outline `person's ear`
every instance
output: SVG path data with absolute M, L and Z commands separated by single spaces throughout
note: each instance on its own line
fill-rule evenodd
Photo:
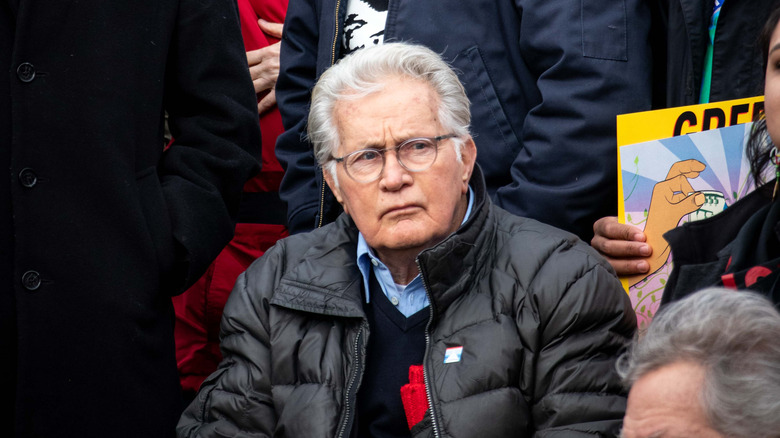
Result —
M 348 215 L 347 207 L 344 202 L 341 191 L 339 186 L 335 180 L 333 175 L 331 171 L 330 165 L 325 165 L 322 169 L 323 176 L 326 183 L 337 200 L 344 210 Z M 333 170 L 336 171 L 335 167 Z
M 462 189 L 465 194 L 468 190 L 468 183 L 471 177 L 476 161 L 477 151 L 476 146 L 471 136 L 470 135 L 461 148 L 461 154 L 463 165 L 463 172 L 462 177 L 463 187 Z

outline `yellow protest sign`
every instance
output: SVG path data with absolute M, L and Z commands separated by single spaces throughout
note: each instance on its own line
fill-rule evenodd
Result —
M 651 273 L 621 279 L 635 309 L 641 327 L 649 323 L 658 308 L 665 285 L 672 268 L 668 244 L 662 236 L 665 232 L 681 223 L 704 219 L 716 214 L 743 197 L 753 189 L 749 165 L 744 149 L 750 134 L 751 121 L 763 110 L 763 96 L 622 115 L 617 117 L 618 169 L 618 220 L 644 230 L 648 242 L 653 248 L 653 255 L 647 259 L 651 266 Z

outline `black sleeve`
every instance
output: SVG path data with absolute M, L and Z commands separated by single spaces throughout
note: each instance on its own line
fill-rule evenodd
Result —
M 165 101 L 174 142 L 164 154 L 157 167 L 172 226 L 176 260 L 170 286 L 176 293 L 195 281 L 232 237 L 243 183 L 258 171 L 261 143 L 254 90 L 249 73 L 241 35 L 236 4 L 230 0 L 181 0 L 168 60 L 165 89 Z

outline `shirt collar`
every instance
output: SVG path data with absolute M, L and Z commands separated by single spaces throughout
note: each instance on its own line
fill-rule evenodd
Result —
M 369 282 L 370 275 L 369 270 L 373 266 L 375 275 L 378 282 L 385 288 L 385 285 L 395 287 L 390 271 L 382 261 L 378 259 L 366 241 L 362 233 L 359 231 L 357 246 L 357 264 L 363 278 L 364 288 L 366 295 L 366 303 L 370 302 L 370 297 L 369 293 L 370 289 Z M 462 226 L 470 216 L 472 211 L 475 197 L 472 189 L 469 184 L 469 198 L 467 210 L 461 223 Z M 414 282 L 419 278 L 419 274 L 411 281 Z

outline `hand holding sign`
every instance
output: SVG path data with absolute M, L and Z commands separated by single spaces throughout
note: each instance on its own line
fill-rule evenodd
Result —
M 704 194 L 694 191 L 688 180 L 697 177 L 706 167 L 700 161 L 693 159 L 676 162 L 672 165 L 665 180 L 659 182 L 654 186 L 650 205 L 648 211 L 646 226 L 643 233 L 647 236 L 647 242 L 653 249 L 653 254 L 646 259 L 650 266 L 650 273 L 654 272 L 666 263 L 670 252 L 669 246 L 663 237 L 664 233 L 676 227 L 684 216 L 700 208 L 705 202 Z M 644 274 L 627 277 L 630 286 L 648 276 Z

